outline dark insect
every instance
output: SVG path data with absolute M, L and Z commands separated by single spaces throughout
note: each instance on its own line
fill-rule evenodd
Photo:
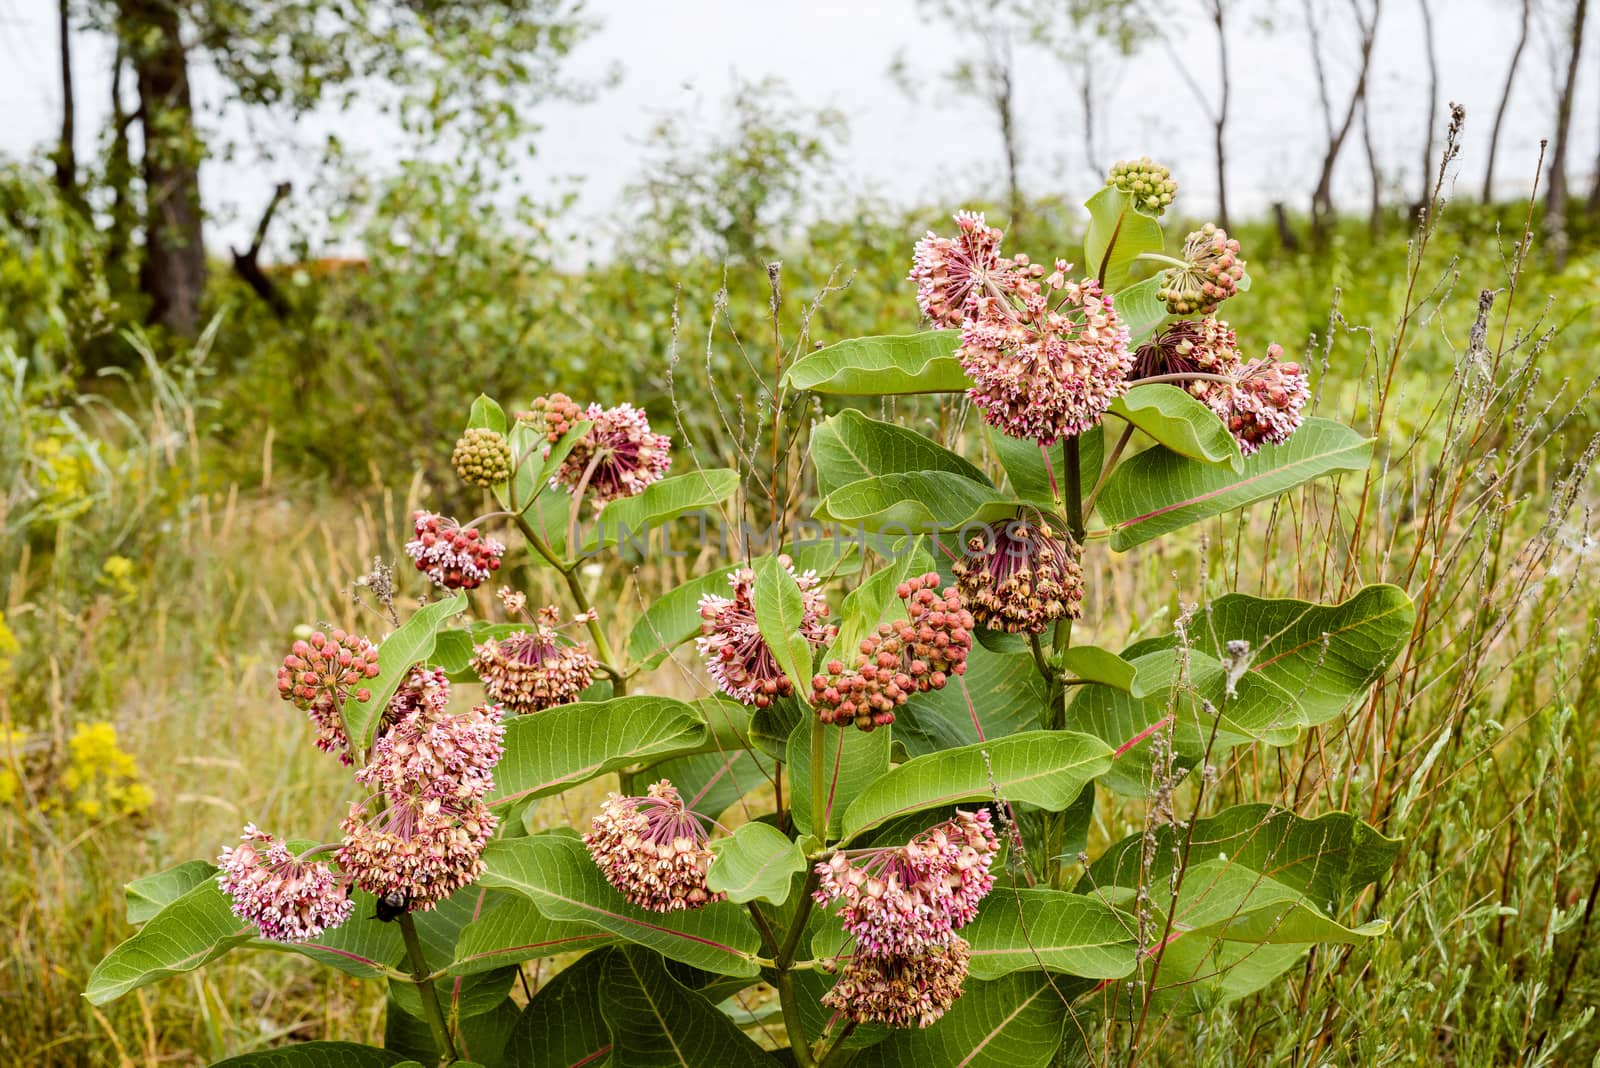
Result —
M 384 922 L 393 922 L 409 911 L 410 903 L 410 896 L 400 891 L 391 891 L 377 899 L 374 918 Z

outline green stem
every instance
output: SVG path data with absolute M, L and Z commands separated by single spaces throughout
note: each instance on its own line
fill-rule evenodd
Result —
M 835 1056 L 840 1052 L 844 1043 L 854 1031 L 857 1025 L 855 1021 L 848 1021 L 818 1058 L 817 1063 L 821 1065 L 831 1064 Z
M 787 1035 L 794 1060 L 798 1068 L 817 1068 L 801 1025 L 802 1018 L 791 972 L 781 968 L 776 971 L 775 982 L 779 995 Z
M 626 694 L 628 673 L 619 667 L 610 644 L 577 575 L 577 563 L 561 560 L 522 514 L 515 517 L 517 525 L 529 543 L 546 562 L 562 574 L 573 600 L 579 611 L 586 619 L 586 624 L 600 668 L 611 678 L 615 697 Z
M 413 918 L 409 912 L 400 916 L 397 921 L 402 933 L 413 975 L 413 982 L 417 986 L 425 1018 L 433 1037 L 434 1043 L 441 1055 L 441 1063 L 447 1065 L 458 1061 L 458 1056 L 439 1002 Z
M 1081 544 L 1084 539 L 1084 524 L 1082 499 L 1080 448 L 1077 435 L 1064 438 L 1062 456 L 1064 468 L 1065 502 L 1069 531 L 1075 540 Z
M 1166 264 L 1180 268 L 1186 268 L 1190 265 L 1186 261 L 1160 253 L 1146 252 L 1136 255 L 1136 260 Z
M 1084 516 L 1092 515 L 1094 508 L 1105 485 L 1134 433 L 1135 427 L 1130 421 L 1125 427 L 1118 439 L 1083 507 Z

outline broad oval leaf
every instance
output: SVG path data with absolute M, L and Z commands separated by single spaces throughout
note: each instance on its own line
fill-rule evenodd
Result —
M 986 429 L 989 443 L 1005 469 L 1011 493 L 1023 500 L 1054 512 L 1062 509 L 1061 495 L 1065 492 L 1063 459 L 1064 449 L 1060 443 L 1046 447 L 1031 439 L 1014 438 L 989 425 Z M 1084 493 L 1097 483 L 1104 460 L 1104 429 L 1098 425 L 1077 436 L 1080 458 L 1080 485 Z
M 824 802 L 827 813 L 827 838 L 837 837 L 844 825 L 846 813 L 853 800 L 888 772 L 891 750 L 891 731 L 883 727 L 866 733 L 851 726 L 825 725 L 821 731 L 814 730 L 815 714 L 802 706 L 802 713 L 787 742 L 786 752 L 790 781 L 788 798 L 794 826 L 802 833 L 823 837 L 820 820 L 815 819 L 812 810 L 812 748 L 814 739 L 820 736 L 823 749 L 822 771 L 826 784 Z
M 895 737 L 912 757 L 1017 734 L 1037 728 L 1048 700 L 1048 689 L 1030 652 L 996 652 L 979 642 L 969 652 L 964 675 L 951 676 L 943 689 L 914 694 L 896 713 Z
M 232 1057 L 213 1063 L 212 1068 L 398 1068 L 412 1062 L 405 1053 L 353 1043 L 334 1041 L 311 1041 Z
M 739 485 L 739 472 L 729 469 L 717 468 L 661 479 L 637 495 L 609 502 L 595 518 L 594 525 L 582 543 L 587 554 L 605 547 L 624 543 L 643 544 L 661 526 L 682 516 L 715 508 L 731 497 Z
M 1074 645 L 1059 656 L 1060 665 L 1079 679 L 1106 686 L 1129 693 L 1136 698 L 1146 696 L 1147 687 L 1138 677 L 1136 666 L 1128 660 L 1103 648 L 1090 645 Z
M 888 1040 L 861 1052 L 850 1063 L 853 1068 L 904 1068 L 908 1066 L 962 1066 L 966 1068 L 1046 1068 L 1055 1063 L 1068 1018 L 1067 1000 L 1076 998 L 1092 986 L 1091 982 L 1032 970 L 989 982 L 967 979 L 961 997 L 934 1026 L 895 1031 Z
M 627 946 L 607 954 L 600 989 L 600 1008 L 613 1036 L 612 1062 L 634 1068 L 776 1068 L 777 1062 L 745 1035 L 714 1006 L 669 975 L 658 956 L 635 946 Z
M 972 386 L 954 353 L 960 342 L 959 330 L 938 330 L 909 335 L 889 335 L 855 338 L 842 341 L 808 354 L 791 365 L 782 382 L 788 388 L 838 395 L 892 395 L 961 392 Z
M 1040 968 L 1092 979 L 1117 979 L 1131 974 L 1136 966 L 1138 951 L 1136 923 L 1101 900 L 1085 895 L 1050 889 L 1010 888 L 996 886 L 984 901 L 977 919 L 961 932 L 972 946 L 969 972 L 974 979 L 992 979 L 1016 972 Z
M 347 699 L 342 710 L 344 726 L 353 747 L 364 752 L 371 744 L 373 735 L 388 703 L 405 679 L 412 666 L 428 658 L 433 653 L 438 632 L 448 619 L 466 608 L 467 598 L 463 591 L 458 590 L 441 600 L 422 607 L 379 646 L 380 671 L 368 688 L 372 695 L 366 703 Z
M 787 899 L 793 883 L 793 876 L 806 868 L 806 857 L 800 845 L 769 824 L 752 822 L 741 826 L 730 836 L 712 843 L 715 858 L 707 874 L 707 889 L 727 894 L 727 900 L 740 904 L 760 899 L 779 906 Z
M 1085 237 L 1083 274 L 1101 279 L 1108 292 L 1114 290 L 1139 255 L 1143 253 L 1161 251 L 1164 244 L 1162 229 L 1157 219 L 1136 209 L 1126 193 L 1108 184 L 1084 202 L 1091 216 Z
M 611 1032 L 601 1012 L 603 977 L 611 951 L 602 950 L 587 954 L 541 985 L 523 1010 L 506 1043 L 504 1053 L 505 1063 L 516 1068 L 573 1068 L 605 1064 L 612 1047 Z
M 863 479 L 836 489 L 820 501 L 812 514 L 819 520 L 859 527 L 870 532 L 900 531 L 907 534 L 958 531 L 971 524 L 985 524 L 1016 515 L 1020 502 L 993 487 L 949 471 L 936 471 L 904 472 Z
M 233 915 L 229 899 L 213 879 L 207 879 L 164 907 L 131 937 L 119 945 L 95 966 L 87 983 L 84 996 L 94 1005 L 103 1005 L 131 991 L 166 977 L 194 970 L 252 939 L 257 929 Z
M 1157 296 L 1161 288 L 1160 274 L 1126 287 L 1113 294 L 1113 305 L 1120 320 L 1128 327 L 1131 345 L 1138 346 L 1166 319 L 1169 313 L 1164 301 Z
M 964 458 L 911 429 L 892 423 L 875 420 L 854 409 L 847 409 L 827 419 L 813 432 L 808 454 L 817 473 L 820 494 L 824 496 L 841 487 L 864 479 L 888 474 L 937 470 L 953 473 L 987 486 L 992 484 L 982 471 Z
M 395 924 L 381 921 L 376 916 L 376 898 L 364 891 L 355 891 L 353 895 L 355 905 L 351 918 L 337 928 L 330 929 L 313 941 L 282 943 L 259 941 L 251 943 L 254 948 L 294 952 L 358 978 L 376 978 L 399 963 L 404 954 L 402 935 Z
M 1174 453 L 1203 463 L 1226 464 L 1236 471 L 1240 470 L 1243 460 L 1239 445 L 1222 421 L 1211 409 L 1178 386 L 1166 383 L 1149 383 L 1134 386 L 1124 395 L 1115 399 L 1109 409 L 1111 413 L 1125 420 Z
M 486 868 L 479 885 L 515 891 L 532 901 L 541 914 L 552 919 L 590 924 L 694 967 L 726 975 L 755 976 L 759 971 L 755 958 L 760 939 L 745 909 L 728 901 L 697 909 L 660 914 L 646 911 L 627 902 L 603 877 L 579 840 L 562 834 L 542 834 L 491 842 L 483 854 Z
M 1112 549 L 1124 550 L 1203 519 L 1279 495 L 1315 478 L 1340 472 L 1364 470 L 1370 461 L 1373 441 L 1334 421 L 1310 418 L 1282 445 L 1267 445 L 1243 461 L 1240 472 L 1185 458 L 1158 446 L 1122 462 L 1109 477 L 1097 510 L 1110 530 Z
M 486 912 L 463 927 L 456 941 L 449 971 L 451 975 L 470 975 L 529 960 L 550 957 L 572 952 L 583 952 L 610 944 L 616 939 L 613 934 L 587 923 L 552 920 L 544 916 L 530 900 L 517 896 L 507 896 Z
M 189 860 L 159 872 L 133 880 L 125 885 L 126 920 L 132 924 L 141 924 L 151 919 L 165 907 L 197 886 L 215 877 L 217 869 L 214 864 L 201 860 Z
M 812 675 L 812 645 L 800 630 L 804 617 L 804 598 L 794 576 L 776 557 L 765 557 L 755 563 L 755 581 L 751 590 L 751 604 L 761 636 L 771 656 L 790 682 L 796 694 L 808 694 Z
M 549 795 L 597 776 L 649 758 L 692 750 L 706 742 L 709 729 L 700 711 L 690 704 L 670 698 L 639 695 L 556 706 L 539 712 L 513 717 L 506 724 L 504 753 L 495 770 L 495 788 L 488 803 L 497 809 L 521 800 Z
M 944 805 L 990 800 L 996 797 L 1052 810 L 1064 809 L 1076 799 L 1086 783 L 1110 768 L 1112 751 L 1104 742 L 1088 735 L 1062 731 L 1034 731 L 919 757 L 903 764 L 867 787 L 845 812 L 843 831 L 848 840 L 887 821 L 907 814 Z

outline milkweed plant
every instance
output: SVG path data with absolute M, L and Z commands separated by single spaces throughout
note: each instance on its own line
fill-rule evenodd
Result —
M 1118 652 L 1079 641 L 1092 592 L 1108 556 L 1371 461 L 1371 440 L 1307 413 L 1308 370 L 1220 317 L 1251 285 L 1238 242 L 1210 223 L 1168 250 L 1160 221 L 1177 188 L 1166 169 L 1144 160 L 1118 165 L 1091 200 L 1082 263 L 1030 258 L 972 211 L 914 244 L 909 277 L 928 330 L 777 352 L 759 431 L 771 433 L 771 467 L 705 465 L 630 404 L 581 403 L 559 392 L 510 411 L 481 396 L 452 455 L 457 473 L 497 501 L 476 519 L 418 512 L 405 547 L 420 608 L 381 638 L 327 627 L 293 641 L 278 672 L 277 693 L 307 719 L 306 740 L 349 769 L 348 808 L 303 812 L 297 828 L 247 826 L 214 854 L 129 883 L 128 919 L 140 928 L 95 968 L 86 995 L 96 1005 L 243 948 L 285 950 L 388 988 L 384 1047 L 320 1040 L 234 1056 L 225 1065 L 1001 1065 L 1018 1068 L 1094 1052 L 1112 1032 L 1131 1050 L 1158 1020 L 1208 1010 L 1277 982 L 1317 943 L 1358 944 L 1383 930 L 1356 899 L 1390 867 L 1399 844 L 1351 815 L 1210 803 L 1231 750 L 1286 746 L 1364 697 L 1409 635 L 1412 604 L 1399 588 L 1371 585 L 1338 605 L 1230 593 L 1188 606 L 1154 595 L 1155 633 Z M 635 575 L 639 534 L 710 519 L 725 529 L 759 514 L 764 537 L 740 537 L 715 569 L 629 600 L 596 564 Z M 1097 817 L 1121 797 L 1142 805 L 1143 826 L 1118 842 Z M 543 568 L 566 603 L 538 604 L 506 578 Z M 929 405 L 973 419 L 874 418 Z

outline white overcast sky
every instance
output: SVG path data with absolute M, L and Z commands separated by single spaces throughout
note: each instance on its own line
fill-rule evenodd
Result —
M 803 105 L 837 107 L 849 120 L 851 137 L 830 184 L 853 193 L 869 192 L 895 205 L 957 202 L 965 196 L 1000 192 L 999 137 L 986 111 L 938 85 L 937 73 L 971 43 L 958 31 L 919 19 L 915 0 L 671 0 L 590 0 L 602 27 L 570 60 L 574 73 L 594 75 L 616 66 L 623 79 L 588 105 L 547 105 L 539 116 L 545 127 L 525 176 L 535 190 L 576 178 L 581 194 L 571 228 L 604 235 L 618 216 L 623 188 L 637 175 L 640 147 L 653 123 L 668 112 L 690 112 L 711 124 L 736 79 L 782 78 Z M 1277 0 L 1274 26 L 1240 18 L 1233 32 L 1234 116 L 1230 129 L 1230 189 L 1236 213 L 1255 211 L 1280 198 L 1302 208 L 1318 165 L 1322 131 L 1299 2 Z M 1106 159 L 1149 154 L 1175 166 L 1189 210 L 1204 213 L 1213 202 L 1209 130 L 1193 97 L 1157 48 L 1104 77 L 1115 84 L 1099 136 Z M 1460 194 L 1475 195 L 1514 35 L 1520 0 L 1432 0 L 1438 29 L 1441 122 L 1450 99 L 1468 108 Z M 54 0 L 0 0 L 0 156 L 24 156 L 53 139 L 59 118 Z M 1372 90 L 1374 139 L 1387 176 L 1415 188 L 1426 102 L 1418 0 L 1384 0 Z M 1085 167 L 1078 114 L 1067 74 L 1046 57 L 1025 55 L 1019 92 L 1028 189 L 1086 195 L 1096 181 Z M 1496 167 L 1504 192 L 1524 191 L 1533 174 L 1539 139 L 1551 132 L 1566 0 L 1542 0 L 1545 11 L 1526 53 Z M 282 171 L 269 166 L 216 159 L 202 170 L 214 246 L 242 239 Z M 383 170 L 385 131 L 375 120 L 323 116 L 292 126 L 268 119 L 254 129 L 233 115 L 221 131 L 240 143 L 259 136 L 293 139 L 311 151 L 332 128 Z M 79 35 L 76 56 L 82 150 L 89 153 L 107 114 L 109 45 L 102 39 Z M 1585 192 L 1600 134 L 1600 39 L 1585 54 L 1569 169 Z M 1169 0 L 1196 13 L 1184 59 L 1207 89 L 1215 80 L 1213 40 L 1196 0 Z M 1338 174 L 1340 195 L 1359 204 L 1365 193 L 1365 161 L 1358 141 L 1347 146 Z M 886 72 L 901 50 L 928 89 L 916 102 L 898 90 Z M 1330 75 L 1336 97 L 1353 81 L 1353 41 L 1340 29 Z M 199 93 L 215 98 L 215 80 L 201 71 Z M 1318 0 L 1318 6 L 1344 16 L 1342 0 Z

